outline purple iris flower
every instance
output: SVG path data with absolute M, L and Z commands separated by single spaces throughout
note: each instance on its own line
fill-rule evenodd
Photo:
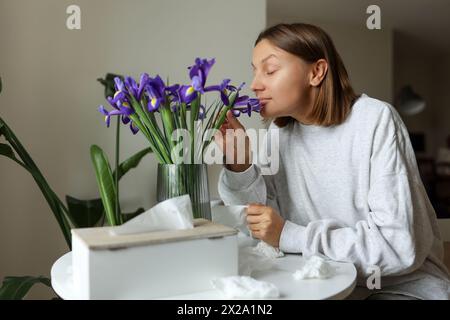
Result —
M 140 101 L 142 97 L 142 95 L 147 84 L 150 79 L 149 75 L 146 73 L 142 73 L 140 79 L 139 85 L 138 86 L 137 93 L 138 101 Z
M 134 122 L 130 122 L 130 128 L 131 132 L 135 135 L 139 130 L 133 123 Z
M 135 80 L 131 77 L 127 76 L 126 78 L 125 76 L 125 86 L 129 94 L 136 98 L 137 102 L 138 101 L 140 100 L 138 95 L 139 87 Z
M 229 105 L 228 92 L 228 90 L 233 90 L 237 89 L 233 86 L 231 85 L 229 85 L 230 79 L 224 79 L 220 85 L 216 85 L 210 86 L 204 89 L 205 92 L 212 91 L 219 91 L 221 95 L 221 99 L 224 104 L 225 105 Z
M 126 125 L 127 124 L 132 120 L 126 115 L 122 115 L 122 123 Z
M 179 84 L 177 84 L 170 86 L 166 87 L 166 91 L 170 94 L 168 96 L 169 98 L 169 102 L 178 104 L 184 102 L 181 97 L 180 91 L 181 87 Z M 175 109 L 174 112 L 176 109 L 175 107 Z
M 178 95 L 178 91 L 180 87 L 180 85 L 178 84 L 173 84 L 175 85 L 168 86 L 166 87 L 166 91 L 167 91 L 172 95 L 170 96 L 174 97 L 174 101 L 179 101 Z
M 129 122 L 129 118 L 128 116 L 132 114 L 133 114 L 133 110 L 125 105 L 120 105 L 120 107 L 116 108 L 111 111 L 107 111 L 105 107 L 101 104 L 98 109 L 98 111 L 105 115 L 105 121 L 108 128 L 110 125 L 110 120 L 111 116 L 117 115 L 118 116 L 122 115 L 122 120 L 125 124 L 125 121 Z M 128 120 L 124 120 L 125 116 Z
M 122 103 L 126 98 L 126 89 L 124 84 L 120 78 L 119 77 L 115 77 L 114 79 L 116 92 L 115 93 L 113 97 L 107 97 L 108 102 L 115 108 L 116 108 L 117 103 Z
M 98 110 L 105 116 L 105 121 L 108 128 L 110 125 L 110 118 L 115 115 L 120 116 L 123 123 L 127 125 L 130 121 L 129 116 L 135 112 L 130 106 L 127 99 L 127 87 L 118 76 L 114 79 L 116 92 L 113 97 L 107 97 L 108 101 L 113 108 L 113 111 L 107 111 L 103 105 L 99 106 Z M 130 84 L 133 82 L 128 79 L 128 83 Z
M 161 103 L 163 103 L 165 99 L 165 93 L 166 87 L 163 81 L 160 77 L 161 76 L 157 75 L 156 78 L 149 78 L 149 79 L 146 86 L 146 91 L 149 97 L 149 100 L 147 108 L 151 112 L 158 110 Z
M 111 116 L 109 112 L 105 109 L 103 105 L 100 105 L 98 109 L 98 111 L 102 113 L 105 117 L 105 122 L 108 128 L 110 125 L 110 116 Z
M 191 84 L 179 86 L 170 91 L 173 96 L 178 103 L 184 103 L 188 104 L 198 97 L 198 92 L 203 93 L 205 92 L 205 85 L 209 72 L 211 68 L 215 62 L 214 58 L 209 61 L 205 59 L 196 58 L 194 65 L 187 68 L 190 70 L 189 75 L 191 79 Z
M 230 90 L 237 93 L 234 99 L 233 106 L 231 107 L 247 105 L 248 101 L 249 101 L 249 97 L 245 95 L 246 96 L 239 96 L 239 93 L 242 88 L 245 84 L 245 82 L 243 82 L 240 86 L 236 88 L 235 86 L 226 84 L 226 86 L 223 93 L 222 91 L 221 94 L 222 101 L 225 105 L 229 105 L 230 103 L 227 95 L 227 91 L 225 90 Z M 234 115 L 238 113 L 233 111 Z M 225 100 L 223 96 L 227 96 Z M 225 81 L 221 84 L 224 85 Z
M 249 96 L 242 96 L 240 101 L 236 102 L 232 109 L 232 111 L 235 117 L 240 117 L 238 116 L 242 113 L 247 113 L 249 117 L 250 116 L 252 111 L 255 112 L 260 112 L 260 104 L 258 99 L 250 98 L 247 97 Z
M 124 92 L 125 90 L 125 86 L 121 79 L 119 78 L 121 77 L 116 77 L 114 78 L 115 86 L 116 91 L 120 91 Z
M 215 62 L 214 58 L 209 61 L 205 59 L 196 58 L 194 66 L 187 67 L 190 69 L 189 75 L 192 81 L 191 85 L 195 90 L 199 92 L 204 93 L 205 84 L 209 73 L 211 69 Z
M 179 98 L 180 102 L 182 102 L 188 104 L 197 98 L 197 92 L 193 86 L 191 85 L 184 85 L 179 88 Z

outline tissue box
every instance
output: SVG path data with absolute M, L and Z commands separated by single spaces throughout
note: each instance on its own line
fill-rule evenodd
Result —
M 237 231 L 232 228 L 203 219 L 194 219 L 194 229 L 163 231 L 156 231 L 144 233 L 127 235 L 112 235 L 108 232 L 111 227 L 72 229 L 72 257 L 74 286 L 77 296 L 81 299 L 150 299 L 185 294 L 212 289 L 211 280 L 217 277 L 233 276 L 238 274 L 238 254 Z

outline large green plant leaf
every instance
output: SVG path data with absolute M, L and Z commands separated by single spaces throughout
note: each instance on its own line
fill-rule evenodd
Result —
M 103 203 L 101 198 L 85 200 L 77 199 L 68 195 L 66 197 L 66 202 L 68 206 L 69 214 L 76 228 L 88 227 L 92 227 L 98 224 L 103 219 L 105 215 Z M 142 159 L 149 153 L 151 152 L 151 148 L 147 148 L 138 152 L 124 161 L 119 166 L 119 173 L 118 178 L 119 180 L 128 172 L 132 169 L 137 167 Z M 122 217 L 125 222 L 146 210 L 140 208 L 133 213 L 126 213 L 122 214 Z M 113 173 L 113 180 L 115 181 L 116 170 Z
M 8 145 L 3 143 L 0 143 L 0 155 L 6 156 L 7 157 L 11 159 L 26 169 L 27 169 L 25 165 L 16 157 L 14 152 L 12 148 Z M 1 131 L 1 126 L 0 128 Z M 0 124 L 1 125 L 1 122 Z
M 33 160 L 14 133 L 0 117 L 0 130 L 9 145 L 2 144 L 0 155 L 3 155 L 8 157 L 15 161 L 28 171 L 32 176 L 41 191 L 53 213 L 64 235 L 67 245 L 71 248 L 71 236 L 70 232 L 71 226 L 70 218 L 67 214 L 68 210 L 51 188 L 43 175 Z
M 6 144 L 0 143 L 0 155 L 1 155 L 5 156 L 14 160 L 16 160 L 16 158 L 12 148 L 8 145 Z
M 120 213 L 117 216 L 115 210 L 116 206 L 116 192 L 114 184 L 114 181 L 109 163 L 103 151 L 100 147 L 96 145 L 92 145 L 90 151 L 91 155 L 91 159 L 94 166 L 97 182 L 103 204 L 108 222 L 111 225 L 118 225 L 122 224 L 121 217 Z
M 0 118 L 0 137 L 4 135 L 5 130 L 4 129 L 5 125 L 3 121 L 4 120 Z
M 41 276 L 37 277 L 27 276 L 22 276 L 20 277 L 5 277 L 2 285 L 0 288 L 0 300 L 18 300 L 23 299 L 34 284 L 41 283 L 51 288 L 51 282 L 48 278 Z
M 151 148 L 147 148 L 138 152 L 124 161 L 119 165 L 118 172 L 118 178 L 119 180 L 130 170 L 137 167 L 142 159 L 147 155 L 147 154 L 152 152 Z M 114 180 L 117 172 L 115 171 L 114 170 L 113 175 Z
M 68 206 L 69 213 L 72 219 L 75 228 L 84 228 L 93 227 L 99 224 L 104 216 L 104 209 L 102 199 L 96 199 L 82 200 L 66 195 L 66 202 Z

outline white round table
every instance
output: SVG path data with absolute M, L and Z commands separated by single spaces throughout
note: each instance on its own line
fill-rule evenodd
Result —
M 251 276 L 256 279 L 273 283 L 278 287 L 280 294 L 279 299 L 312 300 L 335 299 L 344 299 L 352 292 L 356 284 L 356 269 L 352 263 L 329 262 L 335 269 L 335 273 L 331 278 L 322 279 L 294 280 L 293 275 L 294 271 L 298 269 L 299 265 L 304 258 L 300 255 L 290 254 L 286 254 L 285 256 L 274 260 L 274 266 L 272 269 L 263 271 L 255 271 Z M 57 260 L 52 267 L 51 272 L 51 280 L 52 286 L 56 293 L 63 299 L 74 300 L 78 299 L 74 288 L 72 274 L 72 253 L 68 252 Z M 212 289 L 212 290 L 162 298 L 162 299 L 181 300 L 220 300 L 224 298 L 219 291 Z

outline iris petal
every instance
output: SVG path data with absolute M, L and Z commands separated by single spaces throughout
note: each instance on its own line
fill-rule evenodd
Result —
M 108 115 L 109 114 L 107 110 L 105 109 L 103 105 L 101 105 L 98 107 L 98 111 L 105 115 Z
M 224 105 L 228 106 L 229 105 L 229 101 L 228 97 L 223 90 L 222 92 L 221 90 L 221 99 L 224 104 Z
M 139 130 L 136 126 L 134 126 L 133 122 L 130 122 L 130 128 L 131 132 L 135 135 Z
M 121 77 L 115 77 L 114 79 L 115 85 L 116 92 L 117 91 L 124 91 L 125 89 L 125 87 L 121 79 L 119 78 Z
M 129 117 L 124 115 L 122 115 L 122 123 L 126 125 L 127 124 L 131 121 Z
M 192 80 L 192 85 L 191 87 L 195 89 L 197 91 L 202 92 L 203 90 L 202 81 L 201 77 L 197 76 L 194 76 Z

